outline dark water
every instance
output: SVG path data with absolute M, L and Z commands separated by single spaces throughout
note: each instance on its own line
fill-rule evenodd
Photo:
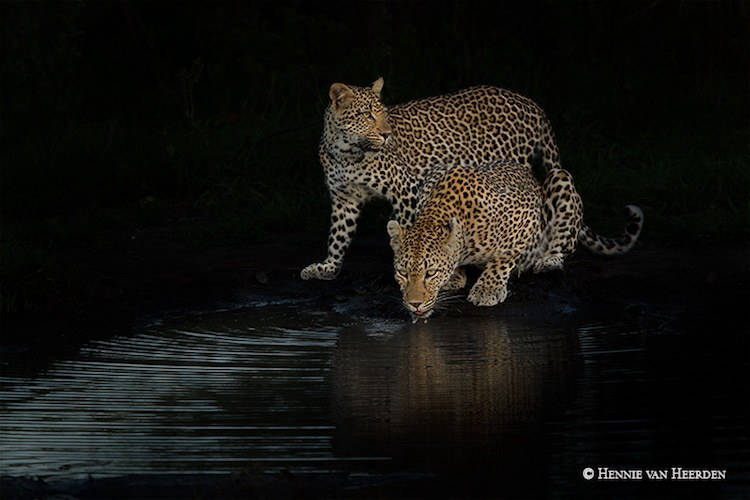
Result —
M 748 358 L 731 344 L 713 343 L 690 333 L 673 318 L 581 319 L 572 313 L 553 316 L 502 313 L 441 315 L 426 324 L 348 314 L 344 304 L 332 311 L 307 304 L 258 303 L 251 307 L 153 323 L 130 335 L 89 342 L 72 356 L 56 360 L 38 374 L 3 377 L 0 389 L 0 469 L 5 476 L 37 476 L 49 479 L 114 476 L 126 474 L 259 472 L 305 474 L 342 472 L 376 479 L 396 472 L 410 474 L 435 495 L 545 496 L 576 497 L 589 493 L 610 497 L 672 494 L 678 488 L 707 497 L 747 498 L 750 490 L 750 436 L 745 409 Z M 727 470 L 727 480 L 711 483 L 584 482 L 580 472 L 587 467 L 663 468 L 676 466 Z

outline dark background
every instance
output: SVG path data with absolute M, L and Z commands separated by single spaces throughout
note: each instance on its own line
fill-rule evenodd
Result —
M 563 166 L 573 172 L 589 225 L 607 235 L 621 230 L 625 203 L 641 205 L 646 217 L 642 237 L 630 255 L 610 260 L 581 251 L 567 260 L 564 273 L 526 274 L 513 280 L 514 297 L 501 307 L 482 310 L 469 305 L 432 323 L 438 331 L 413 329 L 382 344 L 362 335 L 340 335 L 333 364 L 345 383 L 363 381 L 359 374 L 410 380 L 399 367 L 398 348 L 420 341 L 440 347 L 440 337 L 464 363 L 480 331 L 454 332 L 443 325 L 489 326 L 486 338 L 496 337 L 502 325 L 543 323 L 563 332 L 573 320 L 614 325 L 575 339 L 587 371 L 555 380 L 543 401 L 560 401 L 567 415 L 509 436 L 518 443 L 482 464 L 490 473 L 478 474 L 473 461 L 451 455 L 460 434 L 485 415 L 471 404 L 465 420 L 453 420 L 437 406 L 433 421 L 416 416 L 418 428 L 434 431 L 436 446 L 417 446 L 426 465 L 447 455 L 460 469 L 414 485 L 446 496 L 465 488 L 530 496 L 562 481 L 568 490 L 608 497 L 686 497 L 671 484 L 645 489 L 638 485 L 582 484 L 579 465 L 630 462 L 641 468 L 649 455 L 665 465 L 731 466 L 729 483 L 684 483 L 685 494 L 717 498 L 748 490 L 744 462 L 746 386 L 725 382 L 747 379 L 747 305 L 750 275 L 750 1 L 677 1 L 468 3 L 437 1 L 311 2 L 0 2 L 0 376 L 23 392 L 57 390 L 42 375 L 55 359 L 77 359 L 78 347 L 93 338 L 144 331 L 137 322 L 174 317 L 201 318 L 200 311 L 224 310 L 250 297 L 308 298 L 275 312 L 245 306 L 239 314 L 271 325 L 288 312 L 292 323 L 307 306 L 317 313 L 359 303 L 368 317 L 403 323 L 384 227 L 390 210 L 382 203 L 368 206 L 340 277 L 334 282 L 301 282 L 299 269 L 324 257 L 330 207 L 316 151 L 331 82 L 365 85 L 383 75 L 386 105 L 481 84 L 497 85 L 533 98 L 547 113 L 557 135 Z M 358 385 L 333 387 L 333 397 L 362 402 L 365 414 L 386 415 L 393 384 L 379 382 L 363 393 Z M 160 479 L 130 480 L 108 483 L 85 480 L 91 498 L 139 496 L 127 487 L 139 487 L 153 496 Z M 238 484 L 234 475 L 206 497 L 245 496 L 265 480 L 251 474 Z M 46 497 L 52 490 L 36 479 L 12 479 L 7 498 Z M 275 411 L 266 394 L 237 379 L 239 403 Z M 280 498 L 289 485 L 315 496 L 306 483 L 284 477 L 269 486 L 268 498 Z M 575 379 L 582 406 L 571 407 L 559 385 Z M 163 487 L 196 498 L 198 490 L 182 476 Z M 337 446 L 345 445 L 353 409 L 342 407 Z M 371 443 L 388 448 L 392 445 L 374 425 Z M 361 326 L 357 311 L 338 319 Z M 44 405 L 33 417 L 54 422 Z M 614 327 L 627 317 L 632 336 Z M 342 489 L 330 497 L 349 498 L 353 491 Z M 292 381 L 286 389 L 296 394 L 304 389 Z M 59 388 L 75 396 L 66 377 Z M 94 387 L 104 370 L 90 373 Z M 360 453 L 362 441 L 352 440 L 352 449 Z M 520 384 L 521 400 L 531 401 Z
M 384 103 L 392 104 L 482 83 L 512 89 L 535 100 L 548 113 L 559 141 L 563 165 L 573 173 L 586 206 L 586 220 L 606 233 L 622 225 L 621 205 L 631 202 L 643 207 L 647 218 L 641 244 L 682 247 L 736 245 L 748 241 L 750 142 L 750 3 L 742 1 L 710 2 L 529 2 L 484 4 L 436 1 L 314 2 L 202 2 L 198 4 L 123 0 L 100 2 L 5 3 L 0 7 L 2 220 L 0 275 L 3 318 L 24 314 L 81 314 L 100 307 L 103 300 L 125 307 L 149 286 L 139 259 L 158 253 L 167 267 L 173 253 L 192 252 L 196 259 L 211 248 L 287 241 L 306 264 L 324 257 L 329 203 L 316 153 L 329 84 L 338 81 L 365 86 L 381 75 L 385 78 Z M 361 233 L 382 236 L 387 207 L 372 208 L 361 227 Z

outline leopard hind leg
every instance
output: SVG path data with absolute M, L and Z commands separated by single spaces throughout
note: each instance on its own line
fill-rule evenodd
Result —
M 582 224 L 583 216 L 583 207 L 581 198 L 575 188 L 572 175 L 564 169 L 558 168 L 552 168 L 548 173 L 542 186 L 544 199 L 543 211 L 543 246 L 540 258 L 533 264 L 534 272 L 561 269 L 565 258 L 575 250 Z

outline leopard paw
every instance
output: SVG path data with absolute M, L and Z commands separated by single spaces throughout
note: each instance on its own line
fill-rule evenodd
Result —
M 545 256 L 538 262 L 534 266 L 534 273 L 537 273 L 554 270 L 559 270 L 563 269 L 563 265 L 564 257 L 560 254 L 556 254 L 554 255 L 549 255 Z
M 339 270 L 334 264 L 325 262 L 321 263 L 315 263 L 307 266 L 301 271 L 300 276 L 303 280 L 317 279 L 324 280 L 332 280 L 337 277 Z
M 477 306 L 493 306 L 498 304 L 504 302 L 507 296 L 507 289 L 506 285 L 501 288 L 491 288 L 475 284 L 472 288 L 467 298 L 469 302 Z

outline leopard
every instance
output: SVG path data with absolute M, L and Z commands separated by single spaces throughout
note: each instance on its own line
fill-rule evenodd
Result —
M 627 205 L 628 221 L 622 235 L 616 238 L 607 238 L 596 233 L 583 222 L 583 205 L 570 173 L 562 168 L 551 168 L 541 185 L 526 166 L 509 160 L 502 160 L 474 167 L 459 165 L 434 169 L 428 177 L 414 223 L 406 227 L 393 218 L 386 225 L 394 255 L 394 276 L 401 290 L 403 305 L 415 321 L 429 318 L 443 293 L 463 289 L 468 282 L 463 266 L 473 265 L 484 268 L 466 297 L 475 306 L 493 306 L 505 301 L 508 294 L 508 282 L 513 271 L 561 269 L 565 258 L 575 251 L 578 242 L 598 254 L 619 255 L 628 252 L 638 240 L 643 224 L 643 211 L 635 205 Z
M 529 167 L 542 167 L 545 171 L 560 167 L 559 151 L 550 122 L 541 107 L 530 99 L 512 91 L 492 86 L 475 86 L 450 93 L 389 106 L 384 105 L 381 98 L 384 81 L 381 76 L 369 86 L 362 87 L 341 83 L 331 83 L 328 95 L 330 101 L 325 109 L 318 153 L 331 201 L 330 225 L 325 260 L 305 266 L 300 273 L 302 279 L 334 280 L 340 273 L 345 255 L 357 230 L 358 219 L 364 205 L 374 198 L 385 198 L 393 208 L 393 215 L 401 224 L 408 225 L 413 221 L 424 181 L 431 170 L 442 165 L 479 165 L 501 160 L 510 160 Z

